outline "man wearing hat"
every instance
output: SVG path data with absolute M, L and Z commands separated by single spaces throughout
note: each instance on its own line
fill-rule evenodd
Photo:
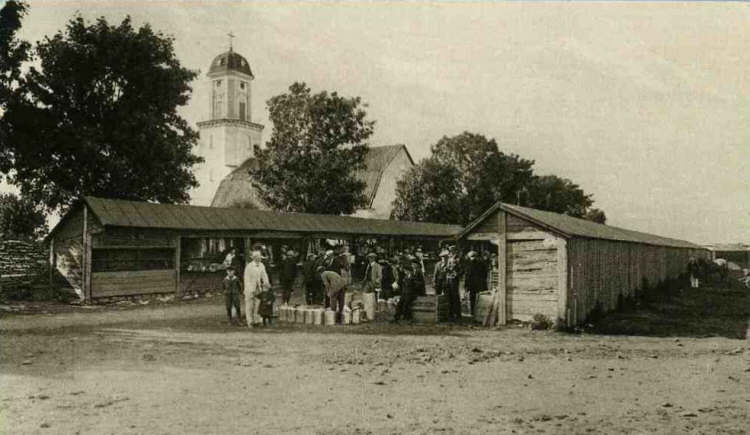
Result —
M 229 324 L 236 324 L 232 317 L 232 308 L 235 309 L 237 322 L 241 319 L 241 306 L 240 297 L 242 293 L 242 289 L 240 280 L 237 277 L 235 273 L 235 268 L 230 264 L 226 269 L 226 276 L 223 281 L 223 287 L 225 298 L 225 303 Z
M 394 284 L 397 289 L 398 273 L 397 267 L 389 262 L 388 258 L 384 258 L 380 261 L 381 269 L 381 279 L 382 299 L 390 299 L 394 293 Z
M 377 260 L 377 254 L 372 252 L 367 255 L 368 263 L 364 275 L 363 290 L 366 292 L 372 292 L 381 289 L 382 281 L 382 269 Z
M 266 269 L 262 261 L 262 254 L 258 251 L 252 251 L 252 261 L 246 265 L 244 273 L 245 313 L 248 326 L 253 327 L 257 326 L 262 322 L 258 312 L 259 306 L 259 301 L 258 296 L 271 286 Z
M 418 291 L 414 271 L 414 267 L 408 257 L 406 257 L 401 259 L 401 269 L 402 271 L 400 284 L 401 294 L 393 321 L 396 323 L 401 319 L 410 320 L 412 319 L 412 305 L 417 296 Z
M 286 252 L 282 251 L 280 274 L 280 281 L 282 288 L 282 304 L 288 304 L 292 293 L 297 273 L 297 261 L 296 254 L 293 250 L 289 249 Z
M 468 262 L 466 269 L 465 288 L 469 294 L 471 311 L 472 316 L 474 316 L 477 297 L 478 293 L 487 290 L 487 269 L 485 263 L 479 259 L 477 253 L 472 250 L 467 254 Z
M 426 295 L 426 284 L 422 268 L 422 265 L 418 257 L 412 255 L 410 259 L 414 278 L 414 282 L 415 296 L 422 296 Z
M 320 302 L 320 295 L 318 289 L 319 289 L 320 277 L 319 273 L 317 269 L 320 265 L 318 262 L 315 254 L 311 252 L 308 255 L 302 267 L 303 283 L 305 290 L 305 300 L 307 305 L 315 304 Z
M 436 295 L 445 294 L 445 275 L 446 269 L 448 262 L 449 252 L 444 248 L 439 254 L 440 260 L 435 266 L 433 278 L 434 287 Z

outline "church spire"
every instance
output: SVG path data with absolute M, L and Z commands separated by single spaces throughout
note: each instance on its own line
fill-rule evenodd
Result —
M 235 38 L 235 35 L 230 31 L 227 35 L 229 38 L 229 52 L 232 52 L 233 50 L 233 46 L 232 41 L 233 43 L 233 38 Z

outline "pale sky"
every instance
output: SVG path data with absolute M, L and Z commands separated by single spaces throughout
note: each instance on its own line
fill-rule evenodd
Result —
M 609 224 L 702 243 L 750 241 L 750 3 L 557 3 L 553 2 L 471 3 L 330 3 L 260 2 L 52 1 L 33 1 L 21 35 L 31 41 L 56 32 L 78 10 L 86 19 L 103 15 L 113 24 L 129 13 L 137 24 L 146 23 L 176 37 L 176 54 L 184 66 L 201 71 L 190 107 L 183 114 L 193 123 L 205 119 L 209 110 L 204 75 L 213 57 L 228 48 L 228 31 L 235 33 L 234 49 L 248 59 L 256 78 L 253 84 L 253 120 L 266 125 L 265 139 L 271 134 L 264 102 L 296 81 L 306 81 L 314 91 L 328 90 L 349 96 L 360 96 L 369 104 L 368 115 L 377 122 L 371 145 L 405 143 L 416 160 L 426 157 L 437 139 L 467 130 L 495 138 L 502 149 L 536 161 L 537 174 L 551 173 L 572 179 L 594 196 L 596 206 L 606 211 Z

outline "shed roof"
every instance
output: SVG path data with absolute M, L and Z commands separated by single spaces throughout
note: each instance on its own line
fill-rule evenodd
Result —
M 591 221 L 562 214 L 498 202 L 486 212 L 469 225 L 458 236 L 463 237 L 479 224 L 496 211 L 500 209 L 517 217 L 528 220 L 559 234 L 566 237 L 578 237 L 607 240 L 640 243 L 649 245 L 701 249 L 702 247 L 687 241 L 669 238 L 597 223 Z
M 344 216 L 297 213 L 282 213 L 273 211 L 163 204 L 92 197 L 87 196 L 84 201 L 103 226 L 108 226 L 186 230 L 227 231 L 278 231 L 310 234 L 371 235 L 438 238 L 452 237 L 460 232 L 461 226 L 439 224 L 360 218 Z

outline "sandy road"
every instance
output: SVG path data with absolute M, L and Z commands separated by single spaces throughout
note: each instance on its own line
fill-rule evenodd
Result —
M 281 325 L 254 331 L 225 325 L 219 299 L 197 303 L 49 315 L 6 316 L 0 319 L 0 433 L 145 433 L 322 433 L 345 434 L 522 433 L 748 433 L 750 418 L 750 341 L 724 338 L 596 336 L 538 332 L 515 328 L 493 331 L 470 327 L 387 325 L 383 324 L 328 328 Z

